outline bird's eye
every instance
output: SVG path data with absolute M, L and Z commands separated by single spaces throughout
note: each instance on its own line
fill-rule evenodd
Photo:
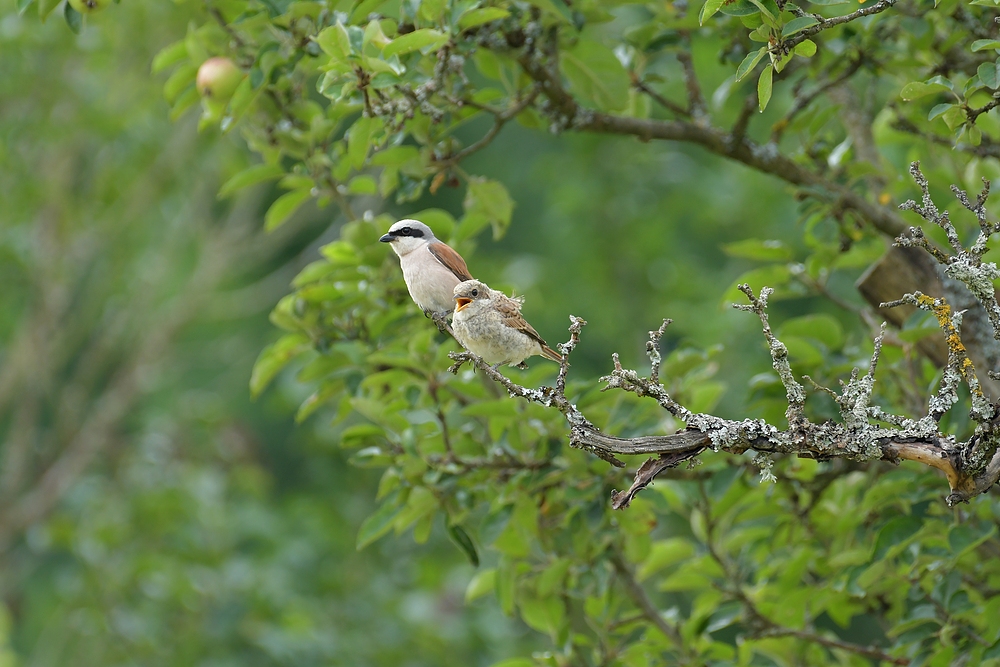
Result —
M 478 289 L 473 289 L 471 293 L 473 297 L 478 296 L 479 292 Z
M 400 234 L 406 236 L 410 236 L 412 231 L 410 227 L 405 227 L 400 230 Z

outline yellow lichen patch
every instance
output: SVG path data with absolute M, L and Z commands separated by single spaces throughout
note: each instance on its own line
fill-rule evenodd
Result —
M 968 357 L 967 352 L 958 332 L 953 325 L 950 307 L 944 299 L 938 299 L 922 294 L 916 297 L 918 304 L 928 310 L 934 315 L 945 334 L 946 343 L 951 353 L 960 360 L 958 369 L 967 381 L 972 392 L 978 396 L 982 396 L 983 392 L 978 383 L 975 373 L 974 365 Z

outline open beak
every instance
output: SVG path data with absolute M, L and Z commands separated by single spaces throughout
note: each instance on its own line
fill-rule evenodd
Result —
M 379 241 L 382 242 L 388 243 L 392 241 L 393 241 L 394 237 L 389 234 L 386 234 L 381 237 L 380 237 Z
M 472 303 L 472 299 L 461 297 L 457 297 L 456 300 L 457 305 L 456 306 L 456 312 L 459 312 Z

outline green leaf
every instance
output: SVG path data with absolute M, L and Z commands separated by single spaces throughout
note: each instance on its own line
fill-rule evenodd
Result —
M 190 86 L 192 90 L 197 73 L 197 69 L 194 65 L 186 64 L 175 70 L 164 84 L 163 93 L 168 104 L 173 104 L 178 100 L 180 95 Z
M 722 8 L 726 1 L 727 0 L 706 0 L 706 1 L 701 10 L 699 16 L 699 25 L 703 25 L 705 21 L 710 18 Z
M 229 115 L 231 119 L 227 128 L 225 128 L 227 132 L 237 126 L 238 122 L 246 113 L 250 108 L 253 102 L 264 92 L 265 88 L 262 86 L 255 89 L 252 84 L 249 77 L 245 77 L 237 87 L 229 104 Z
M 765 286 L 775 289 L 776 293 L 772 296 L 772 300 L 788 295 L 782 288 L 788 285 L 791 275 L 787 266 L 783 264 L 764 266 L 748 271 L 740 276 L 723 295 L 722 302 L 725 305 L 733 303 L 746 303 L 746 296 L 738 290 L 738 284 L 747 283 L 757 292 Z
M 352 48 L 346 27 L 339 22 L 334 25 L 324 29 L 314 38 L 316 42 L 324 52 L 331 56 L 335 62 L 340 62 L 345 60 L 352 55 Z
M 484 7 L 486 8 L 473 9 L 464 13 L 459 19 L 458 24 L 459 28 L 464 30 L 508 17 L 511 13 L 504 9 L 496 7 Z
M 991 646 L 983 652 L 982 657 L 984 660 L 1000 658 L 1000 639 Z
M 496 579 L 496 568 L 490 568 L 479 571 L 475 574 L 470 581 L 466 589 L 465 596 L 465 602 L 469 603 L 494 591 Z
M 375 179 L 367 174 L 363 174 L 353 178 L 348 184 L 347 189 L 349 194 L 360 194 L 373 195 L 377 193 L 378 189 Z
M 846 4 L 852 0 L 809 0 L 809 3 L 819 5 L 828 6 L 840 4 Z
M 771 24 L 773 28 L 778 28 L 777 19 L 780 12 L 774 0 L 750 0 L 750 2 L 760 10 L 761 16 L 765 24 Z
M 378 122 L 377 119 L 364 116 L 360 116 L 347 132 L 348 148 L 348 157 L 351 165 L 355 170 L 359 169 L 363 166 L 368 153 L 369 144 L 372 132 Z
M 221 199 L 226 198 L 238 191 L 245 188 L 265 181 L 272 180 L 282 177 L 285 173 L 283 169 L 277 165 L 257 164 L 241 171 L 234 175 L 221 186 L 217 196 Z
M 909 101 L 933 94 L 950 91 L 949 87 L 943 84 L 939 83 L 911 82 L 904 86 L 900 93 L 900 97 L 905 100 Z
M 722 245 L 723 251 L 729 256 L 765 261 L 790 261 L 793 256 L 792 251 L 780 240 L 747 239 Z
M 877 561 L 885 557 L 893 548 L 906 544 L 911 538 L 915 536 L 923 525 L 920 519 L 911 515 L 899 516 L 889 520 L 880 530 L 874 546 L 872 561 Z
M 759 15 L 760 11 L 759 7 L 749 0 L 737 0 L 734 2 L 724 2 L 721 8 L 722 13 L 729 16 L 744 17 L 748 16 Z
M 348 448 L 360 446 L 367 443 L 374 438 L 385 438 L 385 432 L 383 428 L 374 424 L 357 424 L 347 428 L 340 434 L 340 439 L 343 447 Z
M 644 580 L 650 576 L 669 566 L 690 558 L 695 555 L 695 547 L 689 540 L 681 538 L 669 538 L 662 540 L 658 540 L 652 544 L 649 554 L 641 565 L 637 573 L 640 580 Z
M 839 350 L 844 344 L 845 336 L 842 325 L 833 317 L 827 314 L 813 314 L 790 319 L 784 322 L 779 329 L 779 339 L 783 336 L 797 336 L 803 338 L 811 338 L 821 342 L 830 350 Z
M 293 359 L 306 350 L 310 349 L 311 345 L 307 337 L 302 334 L 295 333 L 282 336 L 279 340 L 263 349 L 260 353 L 253 367 L 249 385 L 252 398 L 258 397 L 280 371 Z
M 514 203 L 502 183 L 480 177 L 475 177 L 470 180 L 464 202 L 466 214 L 457 232 L 458 239 L 463 240 L 472 236 L 487 224 L 492 225 L 494 240 L 502 237 L 510 225 Z
M 393 525 L 398 534 L 426 516 L 434 514 L 440 508 L 440 502 L 430 489 L 423 487 L 414 487 L 410 492 L 405 505 L 396 517 Z M 355 407 L 358 408 L 357 399 L 355 399 Z
M 817 51 L 817 44 L 811 40 L 807 39 L 800 43 L 795 47 L 794 52 L 797 55 L 808 58 L 814 56 Z
M 819 20 L 811 16 L 804 16 L 793 19 L 784 25 L 781 33 L 782 37 L 788 37 L 797 33 L 811 26 L 818 24 Z
M 388 0 L 362 0 L 355 8 L 352 12 L 350 18 L 350 23 L 358 23 L 363 22 L 363 20 L 387 1 Z
M 974 146 L 979 146 L 981 142 L 982 138 L 982 132 L 978 126 L 974 125 L 970 125 L 967 129 L 967 134 L 969 142 Z
M 289 192 L 276 199 L 265 214 L 264 226 L 266 231 L 272 231 L 289 219 L 301 205 L 311 198 L 311 192 L 308 188 Z
M 552 637 L 556 635 L 565 617 L 565 609 L 561 598 L 554 596 L 539 598 L 519 598 L 519 605 L 522 618 L 527 625 L 539 631 L 549 633 Z
M 174 101 L 169 115 L 171 120 L 176 121 L 185 111 L 198 103 L 200 96 L 192 82 L 186 88 Z
M 151 69 L 152 73 L 157 73 L 188 58 L 188 53 L 185 40 L 181 40 L 161 49 L 154 57 L 152 62 Z
M 762 47 L 754 52 L 749 53 L 744 59 L 739 66 L 736 75 L 736 80 L 737 82 L 743 79 L 746 75 L 750 73 L 753 69 L 760 61 L 767 52 L 767 47 Z
M 967 117 L 965 113 L 961 107 L 957 105 L 949 105 L 952 107 L 942 113 L 941 117 L 948 127 L 953 131 L 965 122 Z
M 537 580 L 537 591 L 540 596 L 544 597 L 555 594 L 562 590 L 562 587 L 571 564 L 570 560 L 566 558 L 558 558 L 541 573 Z
M 64 18 L 68 26 L 73 33 L 78 34 L 82 28 L 82 15 L 67 2 L 64 6 Z
M 991 49 L 1000 50 L 1000 40 L 990 39 L 981 39 L 973 42 L 971 49 L 972 52 L 977 52 L 982 50 Z
M 983 526 L 978 530 L 967 524 L 956 524 L 949 530 L 948 537 L 949 546 L 952 552 L 957 556 L 964 555 L 994 535 L 995 531 L 995 526 Z
M 982 83 L 989 88 L 995 90 L 1000 87 L 1000 62 L 987 62 L 979 65 L 977 72 Z
M 364 520 L 358 532 L 356 543 L 356 549 L 360 551 L 389 532 L 393 525 L 400 508 L 390 503 L 386 503 L 381 506 L 371 515 Z
M 943 103 L 934 106 L 930 111 L 927 118 L 928 120 L 932 120 L 937 117 L 943 114 L 956 105 L 949 103 Z
M 399 37 L 390 42 L 382 51 L 383 57 L 387 59 L 393 55 L 401 55 L 425 48 L 437 49 L 449 40 L 448 34 L 432 29 L 419 29 Z
M 32 4 L 33 4 L 34 0 L 17 0 L 16 5 L 17 10 L 19 15 L 23 15 Z
M 759 109 L 762 113 L 767 106 L 771 97 L 772 91 L 772 84 L 773 70 L 768 66 L 761 74 L 758 80 L 758 95 Z
M 38 5 L 39 17 L 43 23 L 59 4 L 62 0 L 38 0 Z
M 601 110 L 608 111 L 617 111 L 625 108 L 628 104 L 630 85 L 628 74 L 618 59 L 610 49 L 596 41 L 581 38 L 572 48 L 562 52 L 562 68 L 572 91 Z
M 380 447 L 372 446 L 360 450 L 348 459 L 349 463 L 357 467 L 366 468 L 381 468 L 390 465 L 393 461 L 393 455 L 383 451 Z
M 373 154 L 369 161 L 372 166 L 401 166 L 410 161 L 419 158 L 419 150 L 413 146 L 403 145 L 405 146 L 395 146 L 381 150 Z
M 475 546 L 468 534 L 459 524 L 448 525 L 448 531 L 449 535 L 459 548 L 465 553 L 471 564 L 475 567 L 479 567 L 479 557 Z

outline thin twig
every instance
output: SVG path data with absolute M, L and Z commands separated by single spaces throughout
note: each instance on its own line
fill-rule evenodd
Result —
M 880 13 L 893 6 L 897 0 L 882 0 L 869 7 L 860 9 L 849 14 L 829 19 L 820 19 L 819 22 L 797 33 L 789 39 L 778 42 L 770 49 L 772 53 L 783 56 L 789 53 L 799 44 L 816 34 L 830 28 L 850 22 L 863 17 Z
M 653 89 L 643 81 L 634 73 L 630 73 L 631 82 L 634 87 L 647 95 L 663 107 L 675 114 L 689 119 L 691 115 L 690 111 L 671 101 Z

